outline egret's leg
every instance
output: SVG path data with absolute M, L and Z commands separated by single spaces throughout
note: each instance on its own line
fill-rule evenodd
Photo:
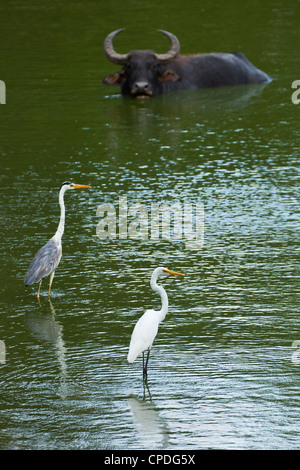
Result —
M 38 285 L 37 297 L 39 300 L 40 290 L 42 281 L 41 279 Z
M 53 271 L 50 275 L 49 283 L 48 296 L 50 299 L 50 295 L 51 287 L 54 276 L 55 271 Z
M 147 355 L 145 365 L 144 364 L 144 352 L 143 355 L 143 374 L 144 378 L 147 378 L 147 371 L 148 363 L 150 352 L 150 348 L 149 346 Z

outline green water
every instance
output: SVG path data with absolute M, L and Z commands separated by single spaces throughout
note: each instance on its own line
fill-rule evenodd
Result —
M 299 409 L 300 360 L 295 341 L 300 341 L 299 298 L 299 105 L 292 104 L 292 81 L 299 79 L 299 2 L 291 2 L 187 2 L 110 2 L 42 2 L 17 0 L 0 4 L 1 78 L 6 84 L 6 104 L 0 108 L 1 253 L 0 286 L 0 337 L 7 351 L 0 364 L 1 384 L 0 445 L 1 449 L 296 449 L 300 446 L 298 419 Z M 169 44 L 156 30 L 165 29 L 178 35 L 183 53 L 210 51 L 240 51 L 274 79 L 269 85 L 182 92 L 138 102 L 121 98 L 118 88 L 102 86 L 101 78 L 119 68 L 106 60 L 101 47 L 106 34 L 120 27 L 127 28 L 114 44 L 121 53 L 133 48 L 152 48 L 163 53 Z M 98 205 L 110 203 L 118 210 L 119 196 L 127 196 L 128 205 L 143 204 L 150 213 L 151 204 L 204 204 L 204 244 L 200 250 L 187 250 L 185 240 L 117 239 L 100 240 L 96 234 Z M 131 366 L 126 360 L 132 327 L 146 308 L 159 308 L 159 297 L 150 290 L 149 281 L 153 269 L 160 265 L 186 274 L 185 278 L 170 278 L 162 281 L 169 295 L 169 312 L 158 333 L 150 356 L 148 390 L 142 384 L 141 357 Z M 66 227 L 63 239 L 63 257 L 53 282 L 51 303 L 47 296 L 47 281 L 43 286 L 39 305 L 36 298 L 37 285 L 25 290 L 23 279 L 34 253 L 54 234 L 59 220 L 58 188 L 64 180 L 91 185 L 91 189 L 66 193 Z

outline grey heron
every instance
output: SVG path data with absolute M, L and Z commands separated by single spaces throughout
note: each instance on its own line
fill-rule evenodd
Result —
M 147 369 L 151 346 L 157 334 L 159 323 L 163 321 L 168 311 L 168 297 L 164 288 L 157 284 L 158 277 L 164 274 L 167 274 L 184 276 L 184 274 L 161 267 L 158 267 L 153 271 L 150 283 L 152 290 L 159 293 L 162 303 L 162 308 L 158 311 L 150 309 L 145 311 L 136 324 L 132 333 L 127 359 L 129 363 L 133 363 L 137 356 L 142 352 L 143 354 L 143 378 L 147 378 Z M 146 362 L 144 362 L 144 350 L 148 350 Z
M 90 186 L 86 185 L 76 184 L 68 182 L 63 182 L 59 191 L 59 203 L 61 212 L 59 224 L 55 235 L 42 247 L 39 250 L 36 254 L 31 263 L 24 279 L 24 283 L 26 287 L 38 281 L 38 287 L 37 296 L 39 300 L 41 283 L 43 278 L 50 276 L 49 282 L 48 295 L 50 299 L 50 295 L 51 287 L 55 271 L 60 262 L 62 254 L 62 248 L 61 241 L 64 230 L 65 220 L 65 214 L 64 195 L 66 191 L 70 189 L 89 188 Z

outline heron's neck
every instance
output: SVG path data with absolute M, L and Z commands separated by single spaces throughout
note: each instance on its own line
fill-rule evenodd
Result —
M 161 309 L 158 312 L 160 319 L 160 321 L 163 321 L 168 311 L 168 298 L 167 294 L 165 290 L 162 286 L 157 285 L 156 281 L 151 281 L 151 286 L 154 291 L 159 293 L 160 297 L 161 297 L 162 305 Z
M 60 221 L 56 232 L 54 236 L 54 238 L 58 239 L 59 240 L 61 239 L 64 231 L 65 219 L 65 214 L 64 195 L 65 190 L 61 190 L 59 194 L 59 203 L 61 211 L 60 217 Z

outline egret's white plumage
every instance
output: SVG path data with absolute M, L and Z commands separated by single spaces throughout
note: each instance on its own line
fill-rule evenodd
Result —
M 153 272 L 150 283 L 151 288 L 161 296 L 162 306 L 160 310 L 146 310 L 145 312 L 136 324 L 132 333 L 127 359 L 129 363 L 133 363 L 137 356 L 141 353 L 143 353 L 143 375 L 147 376 L 147 365 L 152 344 L 157 334 L 160 322 L 163 321 L 168 311 L 168 297 L 164 288 L 157 284 L 158 276 L 165 274 L 171 274 L 184 276 L 185 275 L 162 267 L 158 267 Z M 144 351 L 148 349 L 146 364 L 144 364 Z
M 154 340 L 157 334 L 158 330 L 159 323 L 162 321 L 159 314 L 160 312 L 153 310 L 146 310 L 142 317 L 138 321 L 135 326 L 132 334 L 128 356 L 128 362 L 132 364 L 140 353 L 151 347 Z

